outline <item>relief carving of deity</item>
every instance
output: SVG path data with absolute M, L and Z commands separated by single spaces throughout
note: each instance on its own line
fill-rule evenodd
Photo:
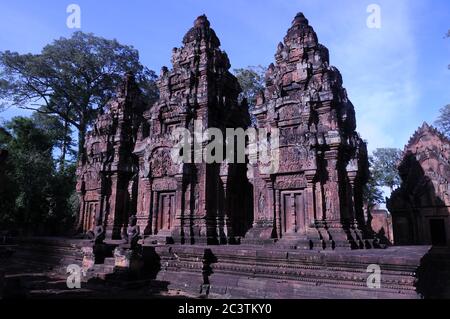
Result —
M 194 211 L 197 212 L 198 212 L 199 208 L 199 193 L 200 192 L 196 191 L 194 197 Z
M 154 152 L 150 161 L 150 165 L 151 173 L 152 177 L 161 177 L 171 175 L 173 174 L 173 167 L 171 157 L 169 151 L 166 149 L 161 149 Z
M 259 196 L 258 205 L 258 211 L 261 213 L 263 213 L 266 205 L 266 201 L 265 197 L 264 192 L 261 192 Z

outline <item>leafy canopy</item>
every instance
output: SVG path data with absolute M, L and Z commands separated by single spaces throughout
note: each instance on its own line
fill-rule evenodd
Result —
M 398 166 L 401 160 L 403 152 L 399 149 L 393 148 L 381 148 L 374 151 L 372 155 L 372 171 L 373 177 L 376 182 L 378 186 L 383 187 L 383 186 L 388 187 L 392 190 L 396 187 L 400 185 L 400 177 L 398 171 Z
M 155 82 L 156 76 L 154 72 L 147 69 L 139 61 L 139 54 L 137 50 L 130 46 L 120 44 L 117 40 L 110 40 L 81 32 L 75 32 L 71 38 L 61 38 L 44 47 L 40 54 L 22 54 L 8 51 L 0 52 L 0 98 L 3 107 L 16 106 L 22 108 L 35 110 L 41 113 L 55 116 L 62 122 L 67 122 L 78 131 L 79 152 L 82 151 L 86 131 L 97 115 L 98 111 L 102 109 L 115 92 L 116 88 L 125 73 L 132 72 L 143 92 L 147 96 L 149 103 L 157 97 Z

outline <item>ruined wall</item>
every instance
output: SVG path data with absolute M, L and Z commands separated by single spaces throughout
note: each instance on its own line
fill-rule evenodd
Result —
M 411 138 L 404 151 L 404 157 L 399 166 L 399 171 L 402 182 L 400 188 L 394 191 L 388 202 L 388 206 L 393 218 L 394 235 L 395 243 L 400 245 L 407 244 L 423 244 L 450 245 L 450 163 L 450 141 L 433 127 L 424 123 Z

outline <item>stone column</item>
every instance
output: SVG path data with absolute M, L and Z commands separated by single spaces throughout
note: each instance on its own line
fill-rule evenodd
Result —
M 228 174 L 226 175 L 222 175 L 220 176 L 220 180 L 222 184 L 223 192 L 223 207 L 222 205 L 223 212 L 222 216 L 219 216 L 218 224 L 221 223 L 221 226 L 223 230 L 223 234 L 225 237 L 225 241 L 229 241 L 233 234 L 232 226 L 229 218 L 228 205 L 228 194 L 227 190 Z M 217 192 L 218 197 L 217 195 L 218 202 L 220 199 L 220 187 L 218 187 Z M 218 233 L 221 240 L 223 240 L 222 237 L 221 239 L 222 235 L 220 232 L 220 228 L 219 226 L 218 229 Z
M 109 207 L 106 228 L 106 236 L 109 240 L 120 236 L 120 225 L 118 225 L 117 220 L 121 212 L 117 204 L 117 195 L 118 177 L 116 173 L 111 176 L 110 184 L 111 186 L 110 190 Z
M 158 206 L 159 204 L 157 196 L 157 192 L 152 190 L 150 193 L 151 195 L 151 207 L 152 207 L 150 216 L 152 228 L 152 235 L 156 235 L 158 231 L 157 226 L 157 215 L 159 211 L 159 207 Z
M 340 209 L 339 186 L 338 161 L 338 152 L 337 148 L 332 146 L 330 151 L 325 152 L 325 159 L 327 163 L 327 172 L 328 178 L 325 183 L 324 188 L 325 194 L 325 204 L 326 220 L 330 222 L 340 222 Z
M 358 171 L 353 171 L 347 170 L 349 180 L 350 188 L 350 199 L 351 201 L 348 206 L 348 213 L 350 221 L 356 225 L 360 222 L 363 222 L 356 219 L 355 208 L 355 183 L 357 172 Z
M 183 187 L 183 174 L 179 174 L 175 176 L 176 182 L 176 193 L 175 206 L 176 204 L 175 211 L 175 215 L 171 231 L 173 239 L 180 242 L 184 240 L 183 227 L 185 222 L 185 216 L 184 216 L 186 208 L 185 203 L 186 203 L 185 199 L 185 195 Z
M 305 175 L 307 183 L 307 186 L 304 192 L 305 203 L 306 221 L 306 227 L 309 228 L 314 225 L 314 224 L 316 217 L 316 208 L 314 204 L 315 202 L 315 185 L 314 180 L 316 172 L 315 168 L 314 170 L 309 170 L 305 171 Z
M 150 196 L 151 192 L 151 185 L 148 178 L 141 178 L 139 181 L 138 199 L 137 206 L 137 219 L 138 219 L 137 223 L 142 230 L 146 236 L 148 232 L 148 228 L 151 224 L 150 216 L 150 204 L 151 200 Z

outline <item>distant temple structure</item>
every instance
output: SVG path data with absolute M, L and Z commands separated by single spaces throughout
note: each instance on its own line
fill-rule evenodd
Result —
M 385 209 L 381 208 L 377 206 L 370 210 L 371 226 L 372 229 L 375 233 L 378 239 L 382 242 L 390 245 L 394 243 L 394 239 L 392 223 L 392 217 L 390 213 Z
M 278 45 L 274 63 L 269 66 L 266 76 L 266 89 L 258 97 L 254 113 L 257 120 L 256 128 L 279 133 L 279 170 L 268 173 L 259 161 L 246 157 L 246 163 L 175 163 L 170 155 L 176 143 L 170 134 L 179 127 L 194 133 L 196 121 L 204 128 L 216 128 L 223 132 L 228 128 L 248 129 L 251 122 L 246 101 L 237 102 L 241 89 L 236 78 L 229 71 L 230 63 L 226 54 L 220 48 L 220 42 L 205 15 L 198 17 L 183 39 L 183 46 L 172 51 L 172 70 L 163 67 L 157 84 L 160 92 L 159 100 L 150 106 L 143 101 L 132 75 L 128 74 L 104 113 L 99 116 L 85 143 L 86 156 L 79 161 L 77 187 L 81 202 L 78 228 L 80 232 L 89 232 L 100 225 L 106 228 L 106 239 L 120 239 L 127 227 L 130 216 L 136 216 L 138 227 L 143 231 L 144 243 L 215 244 L 263 244 L 272 243 L 298 249 L 373 248 L 373 234 L 364 217 L 362 191 L 368 175 L 368 165 L 366 145 L 356 131 L 355 111 L 342 85 L 342 78 L 338 70 L 329 64 L 329 51 L 318 42 L 317 35 L 302 13 L 298 13 L 282 43 Z
M 388 202 L 388 208 L 392 214 L 395 245 L 415 245 L 422 244 L 442 246 L 450 245 L 450 140 L 437 130 L 425 122 L 414 134 L 405 148 L 404 157 L 399 167 L 399 171 L 402 182 L 401 187 L 394 192 Z

